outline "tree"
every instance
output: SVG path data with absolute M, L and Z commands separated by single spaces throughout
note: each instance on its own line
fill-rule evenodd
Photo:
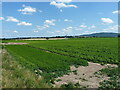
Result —
M 47 36 L 46 40 L 50 39 L 48 38 Z

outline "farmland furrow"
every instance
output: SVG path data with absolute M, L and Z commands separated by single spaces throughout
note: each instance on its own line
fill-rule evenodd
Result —
M 66 56 L 67 56 L 75 58 L 79 58 L 77 56 L 69 55 L 64 54 L 57 52 L 44 49 L 39 47 L 40 48 L 28 45 L 24 45 L 28 47 L 29 47 L 40 50 L 47 52 L 56 54 Z
M 62 55 L 62 56 L 72 57 L 72 58 L 81 59 L 88 61 L 88 62 L 93 62 L 93 63 L 101 63 L 101 64 L 103 63 L 106 64 L 109 63 L 109 64 L 117 64 L 115 62 L 112 62 L 111 60 L 115 61 L 113 59 L 111 59 L 109 62 L 108 59 L 103 57 L 103 59 L 101 59 L 101 57 L 99 58 L 99 56 L 100 54 L 98 54 L 98 57 L 95 56 L 92 56 L 93 54 L 91 55 L 91 54 L 87 54 L 86 52 L 84 55 L 83 54 L 84 52 L 82 52 L 78 54 L 76 54 L 72 52 L 73 53 L 69 52 L 69 50 L 67 50 L 68 53 L 66 53 L 66 51 L 60 49 L 47 49 L 48 48 L 38 47 L 38 46 L 32 46 L 32 45 L 24 45 L 28 47 L 29 47 L 47 52 L 49 52 L 49 53 L 54 53 L 54 54 Z M 93 57 L 91 58 L 91 57 Z M 92 53 L 92 52 L 91 52 Z M 97 54 L 97 53 L 96 53 Z M 106 59 L 107 59 L 107 60 Z M 110 62 L 111 61 L 111 62 Z

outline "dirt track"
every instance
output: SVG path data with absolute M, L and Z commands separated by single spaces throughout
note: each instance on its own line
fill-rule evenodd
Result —
M 77 68 L 73 66 L 70 67 L 71 71 L 72 71 L 76 70 L 77 72 L 77 74 L 74 74 L 73 72 L 68 75 L 64 75 L 63 77 L 56 78 L 56 80 L 59 79 L 61 79 L 61 81 L 55 82 L 55 86 L 59 86 L 58 87 L 62 85 L 63 84 L 69 83 L 70 82 L 75 83 L 79 83 L 80 85 L 87 86 L 90 88 L 97 88 L 99 86 L 99 82 L 104 81 L 102 80 L 106 80 L 110 77 L 103 76 L 97 77 L 93 74 L 96 72 L 100 70 L 109 66 L 111 66 L 118 67 L 115 65 L 109 65 L 111 64 L 103 66 L 99 64 L 95 63 L 89 62 L 89 66 L 83 67 L 85 66 L 80 66 Z M 18 45 L 27 44 L 29 43 L 0 43 L 0 45 Z M 36 48 L 37 49 L 36 47 L 32 47 L 32 48 Z M 45 50 L 44 50 L 44 51 L 48 52 Z M 50 52 L 53 53 L 55 52 Z M 41 48 L 40 50 L 42 50 Z M 58 54 L 57 52 L 56 54 Z
M 0 43 L 0 45 L 18 45 L 29 44 L 27 43 L 14 43 L 10 42 L 12 43 Z
M 110 65 L 110 64 L 102 66 L 102 65 L 95 63 L 89 62 L 89 66 L 84 67 L 86 66 L 80 66 L 77 68 L 73 66 L 70 67 L 71 71 L 72 71 L 76 70 L 77 72 L 77 74 L 74 74 L 73 72 L 68 75 L 65 75 L 62 77 L 57 78 L 56 80 L 59 79 L 61 79 L 61 81 L 55 82 L 55 86 L 59 86 L 58 87 L 63 84 L 66 84 L 70 82 L 74 83 L 78 83 L 83 86 L 88 86 L 90 88 L 98 88 L 99 84 L 99 82 L 104 81 L 102 80 L 106 80 L 110 77 L 102 76 L 98 76 L 100 77 L 95 76 L 95 74 L 94 73 L 99 71 L 100 70 L 109 66 L 117 67 L 117 65 Z
M 20 39 L 23 40 L 47 40 L 46 38 L 37 38 L 35 39 Z M 66 39 L 68 38 L 49 38 L 48 40 L 58 40 Z

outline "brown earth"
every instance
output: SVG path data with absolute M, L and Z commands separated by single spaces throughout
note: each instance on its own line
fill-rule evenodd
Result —
M 73 73 L 73 72 L 68 75 L 63 75 L 65 76 L 56 78 L 56 80 L 60 79 L 62 81 L 55 81 L 55 85 L 56 87 L 60 87 L 62 84 L 66 84 L 70 82 L 74 83 L 78 83 L 83 86 L 86 86 L 90 88 L 98 88 L 99 84 L 99 82 L 104 81 L 102 80 L 106 80 L 110 77 L 104 76 L 96 76 L 94 73 L 99 71 L 100 70 L 109 66 L 117 67 L 117 65 L 110 65 L 110 64 L 102 66 L 102 65 L 95 63 L 89 62 L 89 66 L 84 67 L 86 66 L 79 66 L 77 69 L 75 66 L 71 66 L 70 69 L 71 71 L 75 71 L 76 69 L 77 73 L 78 74 Z
M 29 44 L 27 43 L 15 43 L 11 42 L 9 43 L 0 43 L 0 45 L 18 45 Z
M 22 40 L 47 40 L 46 38 L 37 38 L 35 39 L 19 39 Z M 66 39 L 68 38 L 49 38 L 48 40 L 58 40 Z

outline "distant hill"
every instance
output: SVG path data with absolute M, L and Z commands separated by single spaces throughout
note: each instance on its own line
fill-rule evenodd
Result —
M 80 35 L 80 36 L 93 37 L 118 37 L 118 33 L 110 33 L 102 32 L 100 33 L 96 33 L 90 34 Z

